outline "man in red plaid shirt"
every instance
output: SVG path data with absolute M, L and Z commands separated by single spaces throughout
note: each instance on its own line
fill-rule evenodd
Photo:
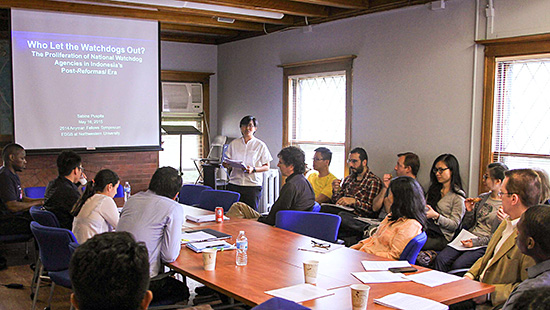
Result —
M 353 213 L 359 216 L 368 217 L 375 217 L 376 215 L 372 208 L 374 199 L 381 190 L 383 185 L 381 179 L 370 171 L 368 164 L 368 157 L 367 153 L 363 148 L 357 147 L 350 152 L 347 162 L 348 162 L 350 174 L 346 177 L 340 186 L 341 180 L 334 180 L 332 184 L 333 190 L 332 202 L 338 205 L 348 206 L 354 209 Z

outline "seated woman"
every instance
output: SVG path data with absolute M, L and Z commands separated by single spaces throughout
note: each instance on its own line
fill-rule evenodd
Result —
M 425 205 L 426 205 L 422 188 L 416 180 L 407 176 L 401 176 L 392 180 L 388 189 L 388 199 L 391 204 L 390 212 L 382 222 L 375 233 L 370 237 L 350 247 L 359 250 L 382 257 L 394 259 L 398 259 L 408 243 L 412 239 L 424 230 L 426 223 Z
M 458 250 L 450 246 L 445 247 L 437 256 L 434 263 L 434 269 L 446 272 L 452 270 L 471 267 L 479 258 L 483 256 L 492 234 L 497 228 L 501 221 L 497 216 L 498 210 L 502 204 L 502 201 L 498 195 L 507 170 L 507 166 L 501 163 L 492 163 L 487 166 L 487 169 L 483 177 L 486 187 L 491 191 L 481 194 L 476 198 L 467 198 L 465 201 L 466 213 L 463 220 L 463 225 L 468 231 L 477 237 L 464 240 L 460 240 L 463 246 L 467 248 L 478 247 L 482 247 L 474 250 Z
M 452 239 L 459 227 L 465 212 L 464 200 L 466 196 L 462 186 L 458 161 L 454 155 L 450 154 L 442 154 L 435 159 L 430 172 L 430 185 L 426 197 L 427 202 L 426 211 L 426 215 L 428 219 L 427 227 L 427 233 L 428 239 L 422 250 L 428 250 L 441 251 Z
M 120 182 L 117 174 L 109 169 L 105 169 L 98 172 L 93 180 L 89 182 L 85 191 L 74 207 L 71 213 L 74 217 L 73 226 L 72 230 L 79 244 L 84 242 L 96 234 L 112 231 L 116 228 L 119 220 L 119 214 L 113 198 L 116 194 Z

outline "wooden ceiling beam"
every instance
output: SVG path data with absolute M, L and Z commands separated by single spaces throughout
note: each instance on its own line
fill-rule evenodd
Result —
M 161 23 L 161 31 L 170 31 L 187 32 L 201 34 L 207 34 L 225 36 L 236 36 L 240 33 L 235 30 L 224 29 L 220 28 L 205 27 L 197 26 L 192 26 L 179 24 L 169 23 Z
M 192 0 L 195 2 L 209 4 L 222 5 L 248 9 L 269 11 L 292 15 L 314 17 L 325 17 L 329 16 L 329 11 L 327 7 L 306 3 L 295 2 L 288 0 Z
M 246 31 L 263 31 L 263 25 L 261 24 L 242 21 L 237 20 L 233 23 L 222 23 L 213 18 L 173 12 L 161 12 L 154 10 L 144 10 L 118 7 L 115 9 L 109 6 L 75 3 L 68 3 L 55 1 L 39 0 L 1 0 L 0 7 L 8 7 L 32 9 L 37 9 L 53 11 L 78 13 L 119 17 L 133 18 L 153 20 L 164 22 L 200 26 L 223 28 Z
M 217 37 L 213 36 L 203 36 L 191 35 L 179 34 L 161 33 L 161 40 L 164 41 L 178 42 L 189 43 L 210 44 L 215 45 L 213 44 L 217 44 Z
M 368 0 L 291 0 L 295 2 L 314 4 L 317 5 L 321 5 L 349 9 L 366 9 L 369 7 Z

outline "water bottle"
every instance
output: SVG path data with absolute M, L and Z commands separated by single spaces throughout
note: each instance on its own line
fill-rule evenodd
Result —
M 243 266 L 247 265 L 247 258 L 248 240 L 246 236 L 244 231 L 240 231 L 238 236 L 236 240 L 236 265 L 239 266 Z
M 124 189 L 124 202 L 126 202 L 131 195 L 131 187 L 129 182 L 125 182 Z

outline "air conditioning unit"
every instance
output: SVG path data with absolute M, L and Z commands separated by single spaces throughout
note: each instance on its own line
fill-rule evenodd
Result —
M 199 113 L 203 112 L 203 91 L 202 84 L 197 83 L 162 82 L 162 90 L 163 112 L 172 113 Z

